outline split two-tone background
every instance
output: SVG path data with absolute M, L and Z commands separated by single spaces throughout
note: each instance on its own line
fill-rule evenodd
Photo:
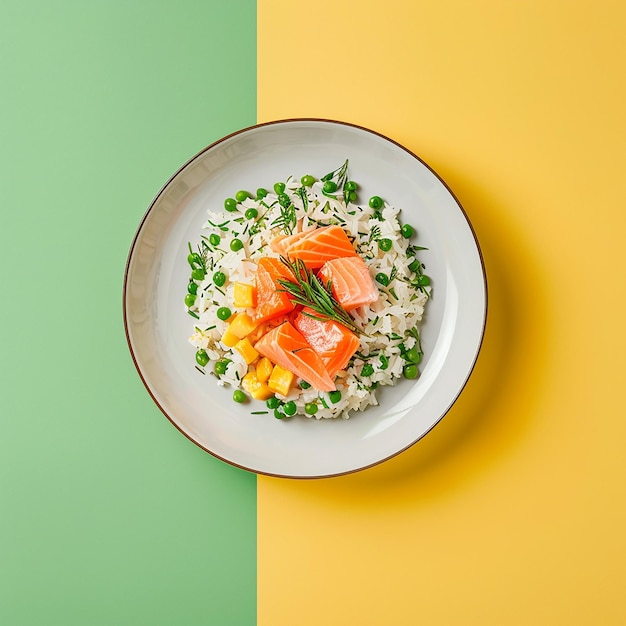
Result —
M 620 625 L 626 623 L 626 459 L 624 279 L 626 100 L 623 2 L 602 0 L 460 1 L 163 1 L 0 0 L 0 390 L 0 625 L 216 625 Z M 304 116 L 332 118 L 367 126 L 404 144 L 442 174 L 467 211 L 481 244 L 489 281 L 489 318 L 483 349 L 468 387 L 443 422 L 418 445 L 385 464 L 354 475 L 312 482 L 257 477 L 212 458 L 181 436 L 152 404 L 128 355 L 122 324 L 121 291 L 126 254 L 143 212 L 166 179 L 187 159 L 219 137 L 259 121 Z

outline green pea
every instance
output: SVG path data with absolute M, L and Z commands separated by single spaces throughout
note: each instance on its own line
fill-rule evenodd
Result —
M 306 414 L 311 415 L 315 415 L 318 411 L 318 407 L 316 403 L 315 402 L 306 403 L 304 409 Z
M 354 181 L 346 181 L 344 188 L 349 191 L 353 192 L 357 190 L 358 186 L 356 182 Z
M 228 359 L 223 358 L 215 362 L 214 367 L 214 372 L 219 376 L 223 375 L 226 371 L 228 366 L 231 361 Z
M 329 398 L 333 404 L 335 404 L 341 400 L 341 391 L 337 390 L 329 392 Z
M 242 202 L 249 198 L 250 196 L 249 192 L 248 192 L 244 190 L 240 190 L 235 194 L 235 198 L 237 202 Z
M 409 379 L 413 379 L 417 378 L 418 374 L 418 370 L 417 365 L 413 364 L 408 364 L 403 367 L 403 374 L 405 378 Z
M 307 389 L 311 387 L 310 382 L 309 384 L 306 380 L 302 380 L 299 384 L 300 388 L 303 389 Z
M 191 293 L 187 293 L 184 298 L 184 302 L 185 304 L 188 308 L 193 306 L 196 300 L 196 295 Z
M 301 185 L 309 187 L 313 185 L 315 181 L 314 177 L 310 175 L 306 175 L 301 178 Z
M 370 208 L 374 209 L 378 209 L 382 208 L 383 204 L 383 199 L 378 196 L 372 196 L 369 200 L 369 204 Z
M 409 363 L 416 364 L 420 362 L 421 358 L 421 354 L 418 349 L 414 347 L 406 351 L 403 355 L 404 359 Z
M 278 195 L 278 200 L 279 204 L 283 207 L 287 207 L 291 204 L 291 200 L 287 194 L 283 193 L 282 193 Z
M 375 278 L 377 282 L 386 287 L 389 283 L 389 278 L 386 274 L 382 273 L 378 273 Z
M 236 252 L 242 249 L 244 245 L 242 241 L 238 238 L 234 238 L 230 243 L 230 249 L 234 252 Z
M 242 403 L 246 401 L 247 397 L 245 393 L 241 390 L 240 389 L 236 389 L 233 393 L 233 401 L 238 403 Z
M 213 275 L 213 281 L 216 286 L 220 287 L 224 285 L 226 281 L 226 275 L 221 271 L 216 271 Z
M 256 192 L 256 195 L 257 199 L 261 199 L 265 198 L 268 194 L 268 193 L 267 189 L 263 188 L 258 188 Z
M 281 402 L 277 397 L 273 396 L 266 400 L 266 406 L 270 409 L 276 409 L 281 406 Z
M 408 239 L 414 235 L 414 228 L 409 224 L 403 224 L 401 228 L 401 233 L 403 237 Z
M 207 365 L 209 361 L 209 357 L 207 353 L 204 349 L 199 349 L 196 353 L 195 357 L 196 361 L 199 365 L 203 367 Z
M 422 286 L 426 286 L 430 285 L 430 278 L 426 275 L 422 275 L 418 277 L 417 281 L 418 285 Z
M 282 419 L 286 416 L 285 415 L 280 408 L 276 408 L 273 413 L 275 418 L 278 419 Z
M 347 200 L 350 202 L 354 203 L 357 199 L 357 195 L 355 191 L 350 191 L 348 194 Z
M 192 267 L 199 266 L 203 263 L 202 262 L 200 255 L 197 253 L 190 253 L 187 258 L 188 262 L 191 266 Z
M 188 284 L 188 293 L 193 295 L 197 294 L 198 285 L 194 281 L 190 280 Z
M 279 195 L 283 193 L 286 187 L 285 183 L 283 182 L 278 182 L 274 184 L 273 188 L 276 194 Z
M 372 365 L 368 363 L 367 363 L 362 366 L 361 374 L 364 376 L 370 376 L 374 373 L 374 369 Z
M 206 274 L 205 270 L 202 268 L 195 268 L 191 273 L 191 278 L 195 280 L 201 281 L 205 278 Z
M 380 369 L 385 371 L 388 367 L 389 363 L 389 359 L 386 355 L 382 354 L 379 355 L 380 363 Z
M 296 403 L 292 401 L 289 401 L 284 404 L 282 408 L 284 413 L 288 416 L 292 416 L 296 414 L 297 408 Z
M 381 250 L 385 252 L 390 251 L 393 245 L 391 240 L 386 238 L 383 238 L 378 241 L 378 245 Z
M 220 244 L 221 238 L 218 234 L 214 233 L 212 233 L 209 237 L 209 241 L 212 246 L 216 246 Z
M 337 185 L 333 180 L 329 180 L 323 183 L 323 192 L 326 193 L 334 193 L 337 189 Z
M 220 320 L 224 321 L 228 320 L 231 316 L 232 314 L 231 310 L 227 307 L 220 307 L 217 311 L 217 316 Z
M 226 198 L 224 202 L 224 206 L 227 211 L 232 212 L 236 211 L 237 209 L 237 201 L 233 198 Z
M 250 208 L 245 211 L 245 215 L 246 219 L 251 220 L 255 219 L 258 215 L 258 210 L 254 208 Z

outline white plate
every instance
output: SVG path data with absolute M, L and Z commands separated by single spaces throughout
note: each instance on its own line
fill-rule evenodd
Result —
M 487 305 L 485 272 L 477 241 L 464 211 L 444 182 L 417 156 L 384 136 L 358 126 L 326 120 L 296 119 L 258 125 L 227 136 L 196 155 L 167 182 L 148 209 L 138 229 L 129 254 L 124 283 L 124 320 L 129 347 L 138 371 L 150 395 L 169 420 L 194 443 L 224 461 L 257 473 L 289 477 L 323 477 L 356 471 L 388 459 L 420 440 L 447 412 L 466 383 L 478 355 L 484 331 Z M 264 406 L 238 405 L 232 401 L 232 390 L 218 388 L 213 377 L 203 376 L 195 369 L 194 352 L 188 341 L 192 325 L 183 303 L 189 273 L 187 242 L 197 243 L 209 206 L 221 210 L 225 199 L 239 189 L 269 188 L 277 181 L 309 173 L 319 177 L 341 165 L 348 157 L 350 177 L 359 183 L 360 203 L 375 193 L 402 210 L 402 219 L 418 229 L 416 243 L 429 248 L 420 255 L 433 284 L 433 297 L 428 303 L 421 337 L 425 354 L 419 379 L 380 390 L 380 404 L 348 419 L 320 420 L 301 417 L 277 421 L 272 415 L 251 415 L 251 411 Z

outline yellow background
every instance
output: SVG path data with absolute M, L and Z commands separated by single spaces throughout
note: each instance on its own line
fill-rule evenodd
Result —
M 317 1 L 258 0 L 258 121 L 301 116 L 327 117 L 362 124 L 399 141 L 426 160 L 450 185 L 469 215 L 483 250 L 489 282 L 489 312 L 486 336 L 474 374 L 458 402 L 432 433 L 405 453 L 373 469 L 340 478 L 310 481 L 258 478 L 258 622 L 260 626 L 419 624 L 440 625 L 625 625 L 626 542 L 624 378 L 624 272 L 626 104 L 624 94 L 626 5 L 621 2 L 534 0 L 529 2 L 475 1 Z

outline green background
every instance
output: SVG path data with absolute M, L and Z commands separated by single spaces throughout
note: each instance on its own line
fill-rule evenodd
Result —
M 147 206 L 169 176 L 192 155 L 219 137 L 256 122 L 256 7 L 254 1 L 9 2 L 0 1 L 1 131 L 0 162 L 2 201 L 0 236 L 2 303 L 0 310 L 1 381 L 0 412 L 0 621 L 1 625 L 252 624 L 256 621 L 256 477 L 218 461 L 181 436 L 152 403 L 132 364 L 123 330 L 121 301 L 124 266 L 133 235 Z

